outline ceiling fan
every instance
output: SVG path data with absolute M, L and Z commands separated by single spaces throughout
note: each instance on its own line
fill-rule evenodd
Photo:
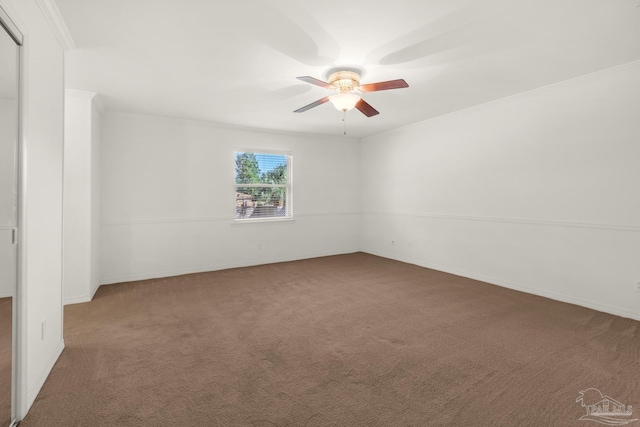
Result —
M 297 79 L 335 91 L 336 94 L 328 96 L 296 110 L 293 112 L 300 113 L 330 101 L 338 110 L 345 112 L 355 108 L 368 117 L 372 117 L 380 113 L 360 97 L 361 93 L 373 92 L 384 90 L 405 88 L 409 85 L 402 79 L 360 85 L 360 74 L 354 71 L 338 71 L 330 74 L 328 83 L 312 77 L 308 76 L 297 77 Z

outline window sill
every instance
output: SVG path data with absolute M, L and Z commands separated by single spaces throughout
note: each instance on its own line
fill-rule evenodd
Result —
M 231 225 L 244 225 L 253 224 L 276 223 L 280 224 L 285 223 L 295 223 L 296 220 L 292 217 L 287 217 L 285 218 L 279 217 L 275 218 L 265 218 L 243 219 L 234 219 Z

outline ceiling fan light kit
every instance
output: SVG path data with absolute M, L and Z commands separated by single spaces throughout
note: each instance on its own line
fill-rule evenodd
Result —
M 330 75 L 329 80 L 329 84 L 334 87 L 338 93 L 329 97 L 329 99 L 336 109 L 345 112 L 353 109 L 361 98 L 357 93 L 359 86 L 359 80 L 360 76 L 356 72 L 350 71 L 339 71 Z
M 294 111 L 294 112 L 299 113 L 303 112 L 329 101 L 339 110 L 345 113 L 355 107 L 369 118 L 380 113 L 360 97 L 361 93 L 392 89 L 405 88 L 409 86 L 403 79 L 360 85 L 360 74 L 354 71 L 346 70 L 333 72 L 330 76 L 328 83 L 309 76 L 296 77 L 300 80 L 337 92 L 335 95 L 325 97 L 313 103 L 309 104 Z
M 335 108 L 341 111 L 345 112 L 353 109 L 361 98 L 359 95 L 352 93 L 340 93 L 335 95 L 329 96 L 329 101 L 333 104 Z

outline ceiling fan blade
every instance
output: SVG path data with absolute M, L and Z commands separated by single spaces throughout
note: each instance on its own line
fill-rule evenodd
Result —
M 320 86 L 327 89 L 333 89 L 334 87 L 328 83 L 312 77 L 308 76 L 300 76 L 302 77 L 297 77 L 297 79 L 308 83 Z
M 305 106 L 298 109 L 293 112 L 298 113 L 304 112 L 310 109 L 318 106 L 329 101 L 329 97 L 325 97 L 321 99 Z
M 404 88 L 409 86 L 404 79 L 398 79 L 389 81 L 374 83 L 362 85 L 360 87 L 360 92 L 370 92 L 393 89 Z
M 368 117 L 371 117 L 376 115 L 380 113 L 376 110 L 369 104 L 361 98 L 356 104 L 355 107 L 356 108 L 361 112 Z

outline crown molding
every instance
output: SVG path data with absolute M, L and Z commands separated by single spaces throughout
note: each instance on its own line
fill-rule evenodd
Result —
M 22 46 L 24 38 L 22 33 L 16 24 L 12 19 L 11 16 L 14 15 L 12 11 L 4 3 L 0 3 L 0 27 L 4 27 L 4 29 L 8 32 L 10 36 L 18 45 Z
M 353 142 L 360 142 L 360 138 L 346 136 L 330 135 L 308 132 L 283 130 L 253 127 L 241 125 L 210 121 L 199 119 L 192 119 L 159 115 L 157 114 L 107 110 L 108 114 L 114 117 L 152 121 L 159 121 L 183 125 L 191 125 L 201 127 L 217 129 L 233 130 L 245 132 L 264 134 L 268 134 L 319 139 L 325 141 L 332 140 L 338 142 L 342 142 L 346 141 Z
M 70 51 L 76 49 L 76 45 L 68 28 L 65 23 L 63 18 L 54 0 L 36 0 L 37 5 L 39 6 L 64 51 Z
M 539 94 L 551 91 L 557 88 L 609 74 L 614 73 L 627 68 L 640 67 L 640 58 L 632 61 L 599 70 L 557 82 L 519 92 L 499 98 L 478 104 L 473 105 L 439 115 L 423 120 L 398 127 L 363 137 L 359 140 L 363 141 L 372 140 L 378 137 L 383 136 L 391 135 L 397 132 L 425 126 L 435 122 L 452 118 L 461 115 L 469 114 L 513 101 L 515 101 Z

